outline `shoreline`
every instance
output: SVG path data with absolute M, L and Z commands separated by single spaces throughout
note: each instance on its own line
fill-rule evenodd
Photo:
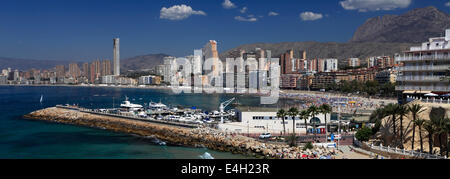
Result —
M 131 120 L 122 118 L 92 114 L 73 110 L 52 107 L 32 112 L 24 116 L 25 119 L 37 120 L 65 124 L 95 128 L 128 134 L 136 135 L 144 137 L 153 136 L 158 139 L 174 145 L 198 148 L 207 148 L 213 150 L 225 152 L 230 152 L 234 154 L 241 154 L 257 158 L 266 159 L 295 159 L 303 155 L 311 155 L 315 152 L 323 156 L 336 153 L 328 149 L 303 150 L 301 147 L 289 147 L 288 145 L 276 144 L 269 144 L 260 142 L 252 138 L 238 135 L 225 133 L 221 131 L 209 128 L 197 128 L 191 129 L 183 127 L 165 125 L 148 122 Z
M 2 86 L 13 87 L 17 86 L 20 87 L 75 87 L 98 88 L 116 88 L 135 89 L 139 89 L 162 90 L 171 90 L 172 88 L 168 86 L 156 86 L 152 85 L 143 87 L 137 86 L 112 86 L 104 85 L 106 86 L 100 85 L 68 85 L 62 84 L 50 85 L 42 84 L 34 85 L 16 84 L 12 85 L 8 84 L 2 84 L 0 87 Z M 289 90 L 291 89 L 286 90 L 280 89 L 280 98 L 287 99 L 299 99 L 297 98 L 286 96 L 282 96 L 282 94 L 288 95 L 291 94 L 299 94 L 316 95 L 334 97 L 356 97 L 369 100 L 384 101 L 395 101 L 398 99 L 394 98 L 371 98 L 357 95 L 351 96 L 346 95 L 337 93 L 324 92 L 316 91 L 294 90 Z M 231 94 L 235 94 L 253 96 L 257 97 L 258 96 L 264 96 L 260 94 L 242 93 L 230 93 Z M 228 94 L 229 93 L 224 93 L 224 94 Z

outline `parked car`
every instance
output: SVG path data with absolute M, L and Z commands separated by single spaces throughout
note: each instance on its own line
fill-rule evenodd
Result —
M 260 135 L 259 138 L 262 139 L 268 139 L 272 137 L 271 133 L 264 133 Z

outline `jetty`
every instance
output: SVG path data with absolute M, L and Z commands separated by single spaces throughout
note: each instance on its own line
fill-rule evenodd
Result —
M 201 125 L 174 123 L 175 122 L 143 119 L 110 114 L 104 114 L 90 110 L 76 107 L 66 106 L 57 106 L 32 112 L 24 116 L 27 119 L 38 120 L 66 124 L 83 126 L 108 130 L 121 133 L 132 134 L 144 137 L 152 136 L 166 142 L 170 145 L 178 145 L 182 146 L 202 148 L 245 155 L 263 159 L 287 159 L 308 158 L 318 158 L 325 156 L 333 156 L 339 152 L 334 149 L 318 148 L 311 150 L 305 150 L 301 147 L 291 147 L 287 145 L 281 144 L 264 143 L 252 138 L 230 133 L 228 133 Z

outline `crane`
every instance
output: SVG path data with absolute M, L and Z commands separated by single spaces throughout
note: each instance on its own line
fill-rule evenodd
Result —
M 224 123 L 224 120 L 223 115 L 225 108 L 233 102 L 236 98 L 232 98 L 232 99 L 226 101 L 220 104 L 219 109 L 221 117 L 221 123 Z

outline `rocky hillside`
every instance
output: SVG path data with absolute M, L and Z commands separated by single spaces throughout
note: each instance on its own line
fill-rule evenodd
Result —
M 443 36 L 445 29 L 450 28 L 450 15 L 441 11 L 434 7 L 427 7 L 412 10 L 402 15 L 387 15 L 380 17 L 375 17 L 367 20 L 363 25 L 358 28 L 350 42 L 385 42 L 408 43 L 420 43 L 426 41 L 431 37 L 438 37 Z
M 121 60 L 121 70 L 122 72 L 131 71 L 139 71 L 148 70 L 153 68 L 158 65 L 163 64 L 163 58 L 168 56 L 170 55 L 162 54 L 150 54 L 148 55 L 143 55 Z
M 251 51 L 256 49 L 254 48 L 260 48 L 272 51 L 272 57 L 276 57 L 279 58 L 281 54 L 293 48 L 295 53 L 301 50 L 305 50 L 307 53 L 307 58 L 331 58 L 346 59 L 351 57 L 355 57 L 363 59 L 370 56 L 391 55 L 402 52 L 407 49 L 414 44 L 402 43 L 344 43 L 328 42 L 324 43 L 318 42 L 283 42 L 281 43 L 259 43 L 242 45 L 238 47 L 232 49 L 225 52 L 220 55 L 221 59 L 230 58 L 234 58 L 239 56 L 239 52 L 242 48 L 242 50 Z M 299 54 L 295 54 L 296 58 Z
M 45 60 L 22 59 L 15 58 L 0 57 L 0 71 L 1 69 L 12 68 L 10 69 L 28 70 L 33 68 L 38 69 L 51 69 L 55 67 L 57 65 L 67 65 L 70 63 L 67 61 Z

